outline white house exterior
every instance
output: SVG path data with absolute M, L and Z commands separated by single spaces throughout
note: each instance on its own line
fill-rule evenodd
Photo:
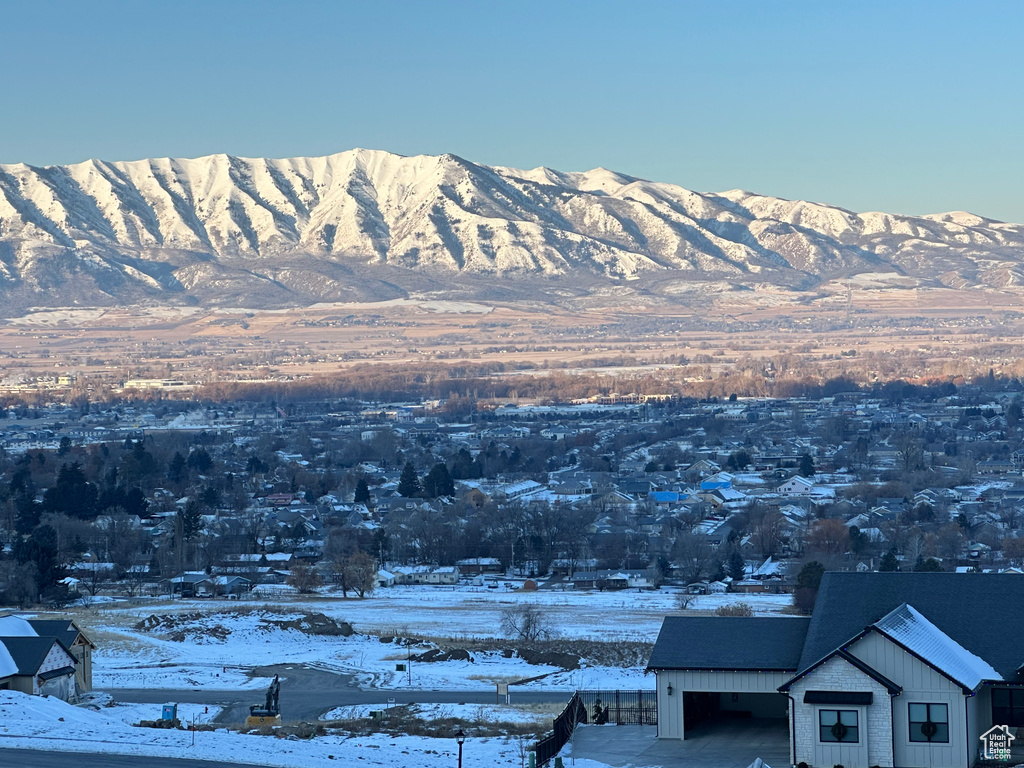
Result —
M 843 765 L 847 768 L 971 768 L 981 757 L 983 735 L 997 726 L 1024 727 L 1024 580 L 1008 574 L 897 573 L 826 573 L 811 618 L 763 617 L 741 618 L 668 616 L 647 667 L 657 673 L 660 739 L 683 739 L 703 725 L 700 717 L 784 718 L 788 722 L 791 764 L 815 768 Z
M 799 475 L 796 475 L 778 487 L 778 493 L 785 495 L 810 495 L 814 489 L 814 482 Z
M 458 583 L 460 576 L 459 568 L 452 566 L 433 567 L 429 566 L 398 566 L 390 569 L 390 573 L 394 575 L 395 584 L 453 585 Z

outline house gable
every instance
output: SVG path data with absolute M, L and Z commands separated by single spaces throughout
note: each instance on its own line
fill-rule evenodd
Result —
M 792 729 L 794 737 L 794 763 L 805 762 L 809 765 L 893 765 L 892 731 L 890 711 L 893 692 L 858 663 L 837 653 L 800 677 L 789 686 L 788 693 L 792 700 Z M 818 711 L 836 709 L 857 711 L 861 736 L 856 744 L 828 744 L 820 742 L 818 734 Z M 809 695 L 823 693 L 870 694 L 870 702 L 854 703 L 839 703 L 835 699 L 828 701 L 829 697 Z
M 799 666 L 800 672 L 818 662 L 905 603 L 909 603 L 945 635 L 968 652 L 983 659 L 1007 682 L 1024 682 L 1024 675 L 1019 671 L 1024 661 L 1024 651 L 1018 639 L 1024 635 L 1024 581 L 1011 574 L 881 573 L 828 572 L 823 576 Z
M 968 733 L 968 724 L 965 717 L 965 694 L 960 684 L 878 631 L 870 630 L 850 645 L 849 652 L 883 674 L 899 682 L 904 690 L 894 701 L 891 714 L 895 765 L 958 766 L 965 755 L 976 747 Z M 948 718 L 949 741 L 941 744 L 925 744 L 910 741 L 909 704 L 945 704 Z M 973 701 L 974 697 L 967 696 L 967 701 Z

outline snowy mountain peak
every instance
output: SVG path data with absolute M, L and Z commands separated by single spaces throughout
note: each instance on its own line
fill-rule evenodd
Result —
M 64 166 L 0 165 L 0 292 L 35 301 L 114 301 L 183 293 L 228 302 L 269 292 L 280 302 L 319 300 L 371 289 L 354 272 L 377 264 L 433 275 L 563 275 L 580 272 L 605 278 L 676 275 L 681 279 L 806 286 L 859 272 L 894 272 L 936 284 L 1007 286 L 1021 282 L 1024 228 L 959 211 L 918 217 L 853 212 L 820 203 L 786 200 L 738 190 L 708 195 L 599 168 L 584 172 L 565 172 L 543 167 L 526 170 L 478 165 L 453 154 L 407 157 L 379 150 L 355 149 L 328 156 L 273 159 L 212 155 L 193 159 L 161 158 L 121 162 L 95 160 Z

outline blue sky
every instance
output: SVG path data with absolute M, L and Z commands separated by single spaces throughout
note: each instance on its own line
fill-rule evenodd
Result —
M 65 163 L 96 157 L 113 160 L 157 156 L 195 156 L 219 152 L 248 156 L 320 155 L 362 146 L 409 154 L 451 152 L 487 164 L 581 170 L 601 166 L 706 192 L 742 187 L 766 194 L 828 202 L 855 209 L 919 213 L 961 209 L 1024 223 L 1024 2 L 867 1 L 548 2 L 317 2 L 204 1 L 32 2 L 0 3 L 0 88 L 0 162 Z

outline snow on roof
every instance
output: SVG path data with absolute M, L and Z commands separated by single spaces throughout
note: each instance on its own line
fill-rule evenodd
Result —
M 984 680 L 1002 680 L 1001 676 L 989 663 L 964 648 L 934 625 L 912 606 L 905 603 L 892 611 L 873 625 L 883 634 L 900 644 L 929 663 L 965 688 L 973 690 Z
M 18 616 L 10 615 L 0 616 L 0 637 L 37 637 L 37 633 L 28 621 Z
M 18 670 L 18 666 L 4 644 L 0 641 L 0 679 L 12 675 L 17 674 Z

